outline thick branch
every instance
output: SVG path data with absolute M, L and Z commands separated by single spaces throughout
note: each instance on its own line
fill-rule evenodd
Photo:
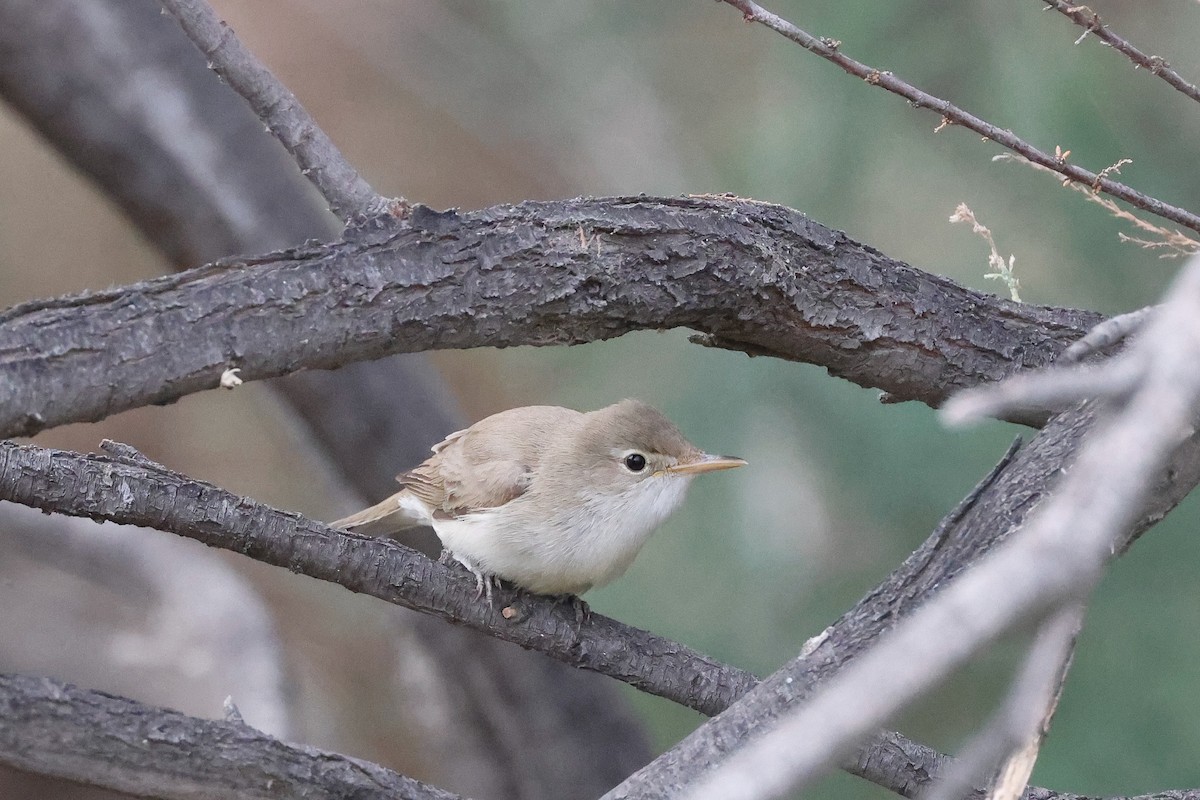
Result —
M 126 216 L 178 268 L 241 253 L 255 253 L 336 236 L 340 228 L 277 141 L 263 134 L 263 125 L 243 100 L 206 67 L 204 58 L 156 0 L 14 0 L 0 5 L 0 90 L 53 147 L 122 208 Z M 392 741 L 392 754 L 408 763 L 424 762 L 427 778 L 489 797 L 560 798 L 568 791 L 595 797 L 652 756 L 639 723 L 610 682 L 425 615 L 393 615 L 405 641 L 415 634 L 421 659 L 433 659 L 420 688 L 455 698 L 436 722 L 421 721 L 411 734 L 420 750 Z M 329 459 L 367 499 L 393 492 L 395 471 L 424 459 L 430 445 L 465 423 L 435 372 L 417 354 L 358 363 L 333 373 L 315 369 L 269 383 L 304 420 Z M 405 543 L 440 550 L 436 537 L 425 531 Z
M 1123 404 L 1103 403 L 1095 427 L 1072 462 L 1060 462 L 1065 477 L 1023 528 L 994 552 L 919 608 L 800 707 L 789 712 L 778 725 L 744 747 L 686 795 L 695 798 L 756 798 L 781 796 L 810 782 L 839 754 L 990 641 L 1022 620 L 1035 619 L 1050 605 L 1084 597 L 1099 580 L 1105 562 L 1127 542 L 1146 505 L 1179 449 L 1194 450 L 1198 444 L 1193 420 L 1200 406 L 1200 376 L 1193 367 L 1200 352 L 1200 260 L 1194 259 L 1176 279 L 1162 308 L 1127 354 L 1145 363 L 1145 374 L 1136 392 Z
M 538 601 L 523 603 L 513 623 L 475 601 L 473 581 L 394 544 L 337 533 L 297 516 L 271 510 L 218 489 L 146 466 L 4 443 L 0 445 L 0 495 L 44 509 L 160 527 L 397 602 L 457 620 L 573 664 L 608 674 L 710 714 L 720 710 L 755 684 L 753 675 L 712 662 L 677 644 L 596 616 L 577 629 L 572 612 Z M 1012 529 L 1017 528 L 1070 456 L 1090 417 L 1065 414 L 980 487 L 891 578 L 842 618 L 808 660 L 802 680 L 768 680 L 737 713 L 707 724 L 637 779 L 659 787 L 638 796 L 654 797 L 690 773 L 689 760 L 715 757 L 742 739 L 747 729 L 798 701 L 811 685 L 829 676 Z M 911 796 L 939 772 L 942 757 L 895 734 L 879 734 L 848 765 L 846 769 Z M 1141 528 L 1157 520 L 1200 480 L 1200 457 L 1195 446 L 1186 448 L 1156 492 Z M 613 796 L 628 796 L 625 785 Z
M 0 675 L 0 763 L 24 770 L 138 795 L 173 800 L 205 800 L 216 797 L 236 797 L 248 800 L 372 799 L 455 800 L 458 796 L 414 780 L 377 765 L 301 745 L 289 745 L 239 722 L 204 720 L 95 691 L 87 691 L 46 678 Z
M 577 628 L 572 611 L 537 599 L 522 599 L 512 622 L 475 599 L 473 580 L 394 544 L 335 532 L 301 517 L 276 511 L 149 465 L 0 443 L 0 496 L 44 509 L 159 527 L 396 602 L 459 621 L 572 664 L 607 674 L 711 715 L 754 686 L 753 675 L 713 662 L 682 646 L 597 616 Z M 745 729 L 791 705 L 806 693 L 806 686 L 832 674 L 1010 530 L 1019 526 L 1090 423 L 1088 416 L 1066 416 L 1049 427 L 964 502 L 894 576 L 845 616 L 807 660 L 804 677 L 798 681 L 768 680 L 753 702 L 697 731 L 680 748 L 639 778 L 645 779 L 666 766 L 686 770 L 689 758 L 726 749 L 744 736 Z M 895 734 L 879 734 L 846 768 L 910 797 L 938 773 L 944 758 Z M 1193 445 L 1159 486 L 1142 528 L 1157 520 L 1200 479 L 1200 460 Z M 664 785 L 638 796 L 658 797 Z M 514 597 L 502 592 L 500 608 Z
M 461 214 L 417 208 L 409 220 L 356 233 L 341 243 L 216 264 L 110 292 L 24 304 L 0 314 L 0 382 L 13 389 L 0 411 L 0 436 L 26 435 L 65 422 L 90 421 L 146 403 L 164 403 L 216 385 L 226 367 L 240 367 L 242 378 L 259 379 L 306 368 L 329 368 L 390 353 L 481 346 L 568 344 L 610 338 L 634 330 L 688 327 L 711 335 L 723 347 L 826 365 L 832 373 L 903 398 L 937 405 L 953 390 L 1046 363 L 1100 319 L 1095 313 L 1015 304 L 913 269 L 781 206 L 724 198 L 661 199 L 640 197 L 520 204 Z

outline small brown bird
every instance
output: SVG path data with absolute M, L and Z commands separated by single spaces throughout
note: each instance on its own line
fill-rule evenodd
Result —
M 385 536 L 413 526 L 431 526 L 448 552 L 476 576 L 480 591 L 491 597 L 492 578 L 502 578 L 537 594 L 578 595 L 614 580 L 625 572 L 652 532 L 681 504 L 692 478 L 701 473 L 746 465 L 741 458 L 708 455 L 692 445 L 662 413 L 640 401 L 626 400 L 587 414 L 556 406 L 530 406 L 497 413 L 453 434 L 432 448 L 433 455 L 414 469 L 397 476 L 402 490 L 368 509 L 330 524 L 334 527 Z

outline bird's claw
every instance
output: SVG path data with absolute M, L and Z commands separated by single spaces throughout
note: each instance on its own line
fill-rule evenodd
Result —
M 577 595 L 573 594 L 558 595 L 558 601 L 570 604 L 574 612 L 576 624 L 580 626 L 589 619 L 591 613 L 590 608 L 587 602 Z
M 447 566 L 460 565 L 468 570 L 476 578 L 476 600 L 485 597 L 489 606 L 493 606 L 494 587 L 498 585 L 498 579 L 493 575 L 483 572 L 467 561 L 444 548 L 438 558 L 439 563 Z
M 494 606 L 494 589 L 497 583 L 495 576 L 471 569 L 476 578 L 477 590 L 476 598 L 477 600 L 481 597 L 486 597 L 486 601 L 489 606 Z

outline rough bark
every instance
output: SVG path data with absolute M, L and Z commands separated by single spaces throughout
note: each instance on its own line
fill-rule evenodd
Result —
M 287 744 L 239 722 L 204 720 L 95 691 L 87 691 L 47 678 L 0 674 L 0 762 L 19 769 L 106 787 L 134 795 L 172 800 L 214 800 L 231 797 L 268 800 L 311 798 L 378 800 L 454 800 L 459 797 L 374 764 L 304 746 Z
M 453 288 L 477 292 L 475 299 L 493 302 L 478 322 L 464 316 L 464 306 L 449 304 L 450 346 L 481 342 L 492 332 L 511 344 L 531 336 L 534 344 L 600 338 L 640 327 L 660 327 L 647 321 L 660 315 L 662 292 L 679 292 L 682 296 L 709 289 L 709 309 L 695 305 L 682 309 L 684 317 L 711 310 L 716 319 L 676 322 L 706 332 L 714 337 L 710 342 L 752 352 L 826 363 L 833 372 L 872 386 L 881 386 L 899 398 L 938 403 L 948 388 L 995 377 L 1021 365 L 1042 364 L 1098 317 L 1087 313 L 1004 305 L 983 294 L 965 297 L 952 285 L 888 261 L 864 247 L 857 256 L 839 249 L 840 235 L 818 228 L 816 240 L 801 244 L 776 218 L 772 224 L 762 225 L 758 235 L 723 232 L 715 240 L 715 252 L 698 256 L 687 251 L 704 246 L 688 239 L 686 225 L 643 228 L 644 219 L 631 222 L 600 207 L 590 218 L 600 226 L 585 231 L 586 215 L 556 228 L 537 210 L 524 223 L 514 215 L 500 233 L 500 253 L 488 252 L 485 237 L 456 242 L 451 231 L 450 251 L 439 249 L 437 240 L 403 253 L 376 252 L 369 257 L 368 269 L 379 269 L 380 276 L 395 272 L 393 259 L 421 258 L 422 246 L 434 254 L 416 271 L 426 276 L 431 265 L 455 267 L 458 256 L 474 266 L 449 276 Z M 543 281 L 549 293 L 538 293 L 543 286 L 520 285 L 525 319 L 516 331 L 497 312 L 494 297 L 483 297 L 508 282 Z M 380 311 L 377 321 L 387 323 L 385 308 L 388 299 L 407 307 L 417 286 L 402 283 L 408 276 L 401 272 L 398 295 L 396 285 L 372 283 L 370 273 L 351 277 L 362 293 L 384 296 L 384 305 L 374 306 L 371 299 L 363 309 Z M 297 350 L 292 362 L 272 362 L 265 351 L 249 357 L 259 365 L 246 374 L 256 377 L 299 366 L 325 365 L 320 350 Z M 379 344 L 377 329 L 340 329 L 346 340 L 364 334 L 370 341 L 342 343 L 352 352 L 392 352 L 410 345 Z M 629 209 L 643 203 L 669 215 L 678 206 L 685 223 L 690 203 L 729 203 L 720 210 L 741 213 L 731 201 L 651 201 L 645 197 L 624 202 Z M 559 333 L 551 330 L 581 308 L 561 312 L 558 307 L 581 299 L 598 307 L 583 327 Z M 542 254 L 533 254 L 528 276 L 522 276 L 521 236 L 545 236 L 556 240 L 544 246 Z M 585 271 L 562 243 L 573 234 L 583 249 L 596 248 L 595 272 Z M 722 269 L 735 274 L 746 267 L 756 280 L 748 293 L 735 294 L 722 282 Z M 415 328 L 398 319 L 396 332 L 412 332 L 427 346 L 446 346 L 418 319 Z M 95 402 L 87 413 L 106 415 L 128 399 L 114 394 Z M 757 215 L 795 213 L 753 203 L 736 224 L 754 223 Z M 280 307 L 281 317 L 321 306 L 290 296 Z M 630 270 L 651 274 L 652 278 L 631 284 L 631 296 L 616 291 Z M 121 303 L 119 294 L 89 302 L 86 314 Z M 142 396 L 162 403 L 196 389 L 174 387 L 167 394 Z M 714 283 L 692 286 L 691 269 L 717 276 Z M 37 408 L 23 411 L 34 428 L 48 424 Z M 426 214 L 425 224 L 436 228 L 454 217 Z M 156 288 L 125 302 L 159 302 Z M 827 268 L 819 262 L 824 249 L 834 253 L 835 268 Z M 240 359 L 249 348 L 234 340 L 229 351 Z M 795 258 L 793 251 L 810 248 L 818 254 L 811 259 Z M 444 277 L 436 274 L 428 289 L 448 288 Z M 193 298 L 185 292 L 175 298 L 174 312 Z M 153 369 L 159 363 L 146 352 L 140 366 Z M 210 369 L 211 386 L 224 364 L 215 361 Z M 628 241 L 645 237 L 654 240 L 626 250 Z M 60 356 L 74 357 L 71 347 L 87 349 L 87 344 L 70 344 Z M 711 300 L 722 292 L 732 295 L 724 306 Z M 141 326 L 146 318 L 135 313 L 124 321 Z M 75 385 L 84 392 L 105 382 Z M 813 270 L 817 278 L 808 284 L 804 271 Z M 307 276 L 300 281 L 302 294 L 308 293 Z M 16 350 L 7 351 L 14 361 L 22 361 Z M 626 314 L 635 321 L 627 327 L 622 326 Z M 480 213 L 504 215 L 505 208 Z M 220 306 L 209 307 L 217 321 Z M 783 243 L 770 243 L 774 231 Z M 227 342 L 217 338 L 215 351 Z M 104 363 L 105 353 L 100 351 L 97 363 Z M 289 286 L 286 278 L 273 285 Z M 914 376 L 910 386 L 904 372 Z
M 729 198 L 636 198 L 526 203 L 461 214 L 417 207 L 409 220 L 358 231 L 342 242 L 251 258 L 237 258 L 121 289 L 20 305 L 0 314 L 0 377 L 13 391 L 0 412 L 0 435 L 27 435 L 59 423 L 96 420 L 137 405 L 164 403 L 216 385 L 223 370 L 236 366 L 248 380 L 271 377 L 303 369 L 322 369 L 399 352 L 482 346 L 570 344 L 609 338 L 634 330 L 687 327 L 709 335 L 721 346 L 825 365 L 832 374 L 887 391 L 894 398 L 939 404 L 950 391 L 1046 363 L 1101 317 L 1091 312 L 1013 304 L 904 265 L 784 207 Z
M 51 510 L 157 526 L 240 552 L 465 623 L 588 669 L 595 669 L 710 714 L 724 708 L 755 685 L 755 677 L 714 662 L 679 646 L 596 616 L 578 627 L 571 610 L 542 600 L 520 600 L 514 622 L 475 601 L 472 579 L 391 544 L 332 532 L 295 515 L 284 514 L 151 466 L 8 444 L 0 445 L 0 496 Z M 922 601 L 1017 528 L 1049 489 L 1092 422 L 1089 412 L 1073 412 L 1059 417 L 985 481 L 893 575 L 835 624 L 815 652 L 796 664 L 801 679 L 768 679 L 735 715 L 710 722 L 648 770 L 613 792 L 613 796 L 668 796 L 688 779 L 687 761 L 712 758 L 731 747 L 759 723 L 798 702 L 810 688 L 831 675 Z M 881 734 L 863 746 L 845 768 L 907 796 L 916 796 L 941 770 L 945 757 L 895 734 Z M 1200 448 L 1194 438 L 1183 446 L 1160 483 L 1134 535 L 1158 520 L 1200 479 Z M 498 608 L 503 609 L 515 597 L 501 593 Z M 673 768 L 686 768 L 672 779 Z

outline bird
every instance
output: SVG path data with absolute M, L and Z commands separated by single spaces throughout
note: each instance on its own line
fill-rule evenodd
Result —
M 367 509 L 331 523 L 331 527 L 375 535 L 392 535 L 413 526 L 431 526 L 444 547 L 444 554 L 461 564 L 476 577 L 477 593 L 492 602 L 492 586 L 498 577 L 534 594 L 577 598 L 591 588 L 606 585 L 624 573 L 655 529 L 681 505 L 692 479 L 702 473 L 745 466 L 742 458 L 707 454 L 691 444 L 664 414 L 640 400 L 628 399 L 587 413 L 550 405 L 520 407 L 496 413 L 452 434 L 432 447 L 432 455 L 418 466 L 397 476 L 401 490 Z

